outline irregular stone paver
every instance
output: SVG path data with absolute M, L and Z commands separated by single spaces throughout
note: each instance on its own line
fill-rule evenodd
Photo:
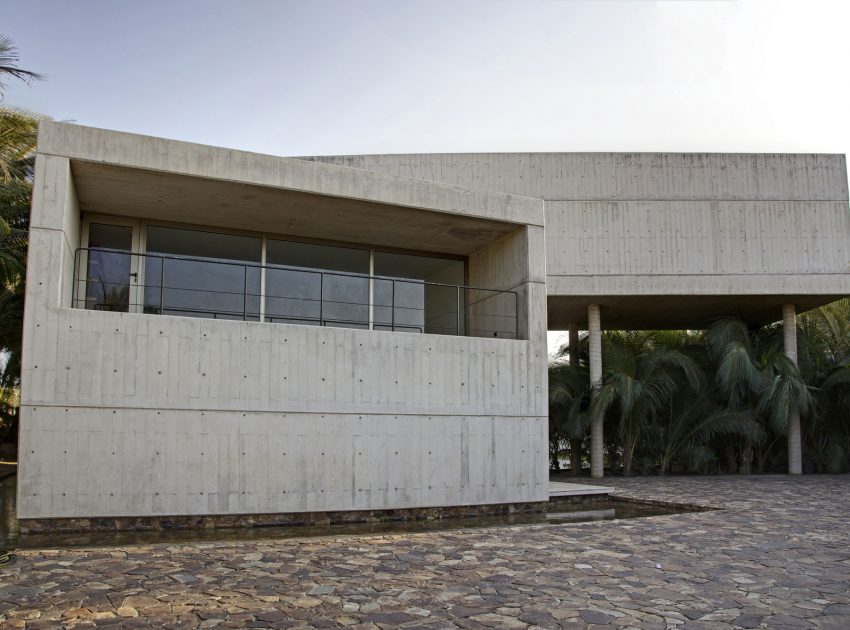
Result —
M 681 628 L 850 628 L 850 476 L 840 476 L 690 477 L 606 479 L 619 496 L 720 508 L 724 510 L 616 521 L 368 536 L 140 546 L 20 552 L 18 563 L 0 570 L 0 628 L 332 628 L 445 628 Z

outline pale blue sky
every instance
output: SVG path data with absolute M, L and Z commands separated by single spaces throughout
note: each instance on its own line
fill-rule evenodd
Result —
M 847 119 L 848 3 L 768 0 L 735 2 L 406 1 L 204 1 L 33 0 L 4 3 L 1 31 L 17 40 L 25 67 L 47 74 L 48 80 L 29 87 L 12 84 L 6 102 L 86 124 L 278 154 L 517 150 L 846 151 L 850 143 Z
M 847 26 L 850 22 L 850 2 L 762 0 L 687 2 L 464 1 L 250 0 L 136 1 L 100 0 L 3 2 L 1 31 L 17 41 L 24 67 L 47 74 L 48 80 L 31 85 L 11 84 L 5 102 L 83 124 L 282 155 L 463 151 L 776 151 L 847 152 L 850 147 Z

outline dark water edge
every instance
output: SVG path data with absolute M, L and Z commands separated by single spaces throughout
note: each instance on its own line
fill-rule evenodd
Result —
M 16 475 L 0 472 L 0 475 L 5 475 L 0 482 L 0 551 L 16 548 L 18 536 L 18 524 L 16 516 Z
M 0 549 L 30 549 L 88 547 L 105 547 L 149 544 L 260 540 L 349 535 L 378 535 L 537 525 L 559 525 L 585 522 L 636 518 L 674 514 L 692 511 L 686 508 L 672 508 L 612 500 L 597 500 L 568 504 L 551 505 L 548 514 L 530 514 L 434 520 L 277 527 L 258 527 L 252 528 L 100 532 L 64 534 L 19 534 L 15 505 L 16 479 L 13 475 L 0 481 Z

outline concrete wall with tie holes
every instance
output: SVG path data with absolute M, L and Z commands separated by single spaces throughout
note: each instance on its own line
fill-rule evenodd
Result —
M 229 161 L 257 159 L 257 169 L 242 164 L 239 172 L 283 174 L 306 163 L 169 142 L 49 124 L 43 130 L 36 167 L 25 321 L 17 514 L 25 524 L 32 519 L 177 515 L 220 515 L 387 509 L 538 502 L 547 498 L 547 429 L 543 202 L 488 193 L 478 211 L 469 211 L 470 193 L 458 188 L 381 175 L 362 184 L 361 198 L 400 199 L 424 212 L 464 212 L 464 220 L 480 216 L 507 228 L 469 256 L 469 275 L 493 288 L 518 291 L 520 339 L 462 337 L 202 319 L 70 308 L 75 250 L 80 246 L 81 179 L 75 179 L 74 160 L 92 164 L 121 162 L 130 183 L 136 168 L 150 169 L 158 157 L 173 173 L 188 164 L 197 176 L 215 177 Z M 350 182 L 352 169 L 311 164 L 323 171 L 303 186 L 312 193 L 333 194 L 333 181 Z M 133 154 L 145 157 L 147 164 L 127 165 Z

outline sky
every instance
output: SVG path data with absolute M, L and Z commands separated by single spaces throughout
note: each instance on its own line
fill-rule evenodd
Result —
M 849 152 L 850 134 L 847 27 L 850 22 L 850 2 L 763 0 L 720 1 L 418 0 L 179 0 L 131 2 L 112 0 L 0 0 L 1 32 L 15 39 L 23 67 L 47 75 L 41 83 L 9 83 L 4 103 L 81 124 L 279 155 L 508 151 L 596 151 Z M 550 349 L 564 339 L 556 332 L 550 336 Z

